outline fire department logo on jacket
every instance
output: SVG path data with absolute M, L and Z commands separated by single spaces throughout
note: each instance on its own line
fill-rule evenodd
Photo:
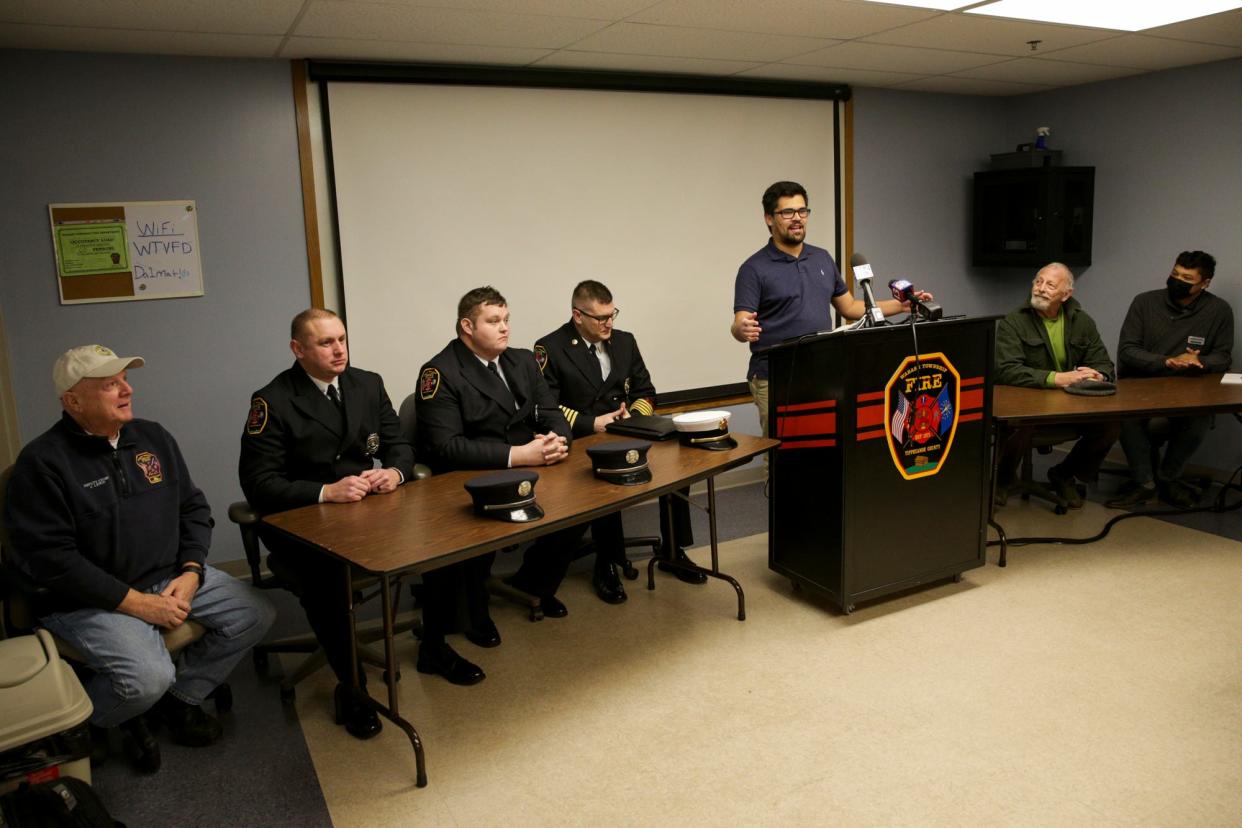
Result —
M 162 482 L 163 478 L 161 464 L 159 458 L 151 452 L 144 451 L 139 453 L 135 457 L 135 462 L 143 472 L 148 482 L 153 485 Z
M 959 403 L 960 375 L 944 354 L 939 352 L 906 358 L 890 378 L 885 391 L 885 417 L 890 454 L 899 472 L 907 480 L 934 475 L 939 472 L 948 458 L 955 434 Z

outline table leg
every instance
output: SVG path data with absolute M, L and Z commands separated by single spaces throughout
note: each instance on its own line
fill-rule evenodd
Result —
M 1004 426 L 997 423 L 993 429 L 993 446 L 991 467 L 990 484 L 988 488 L 988 516 L 987 523 L 993 527 L 998 532 L 1000 551 L 998 561 L 998 566 L 1007 567 L 1007 533 L 995 518 L 995 509 L 996 491 L 1001 447 L 1006 436 Z
M 706 481 L 708 500 L 706 511 L 708 515 L 712 565 L 710 569 L 659 556 L 653 556 L 648 565 L 648 589 L 653 590 L 655 586 L 654 572 L 657 561 L 662 559 L 670 568 L 699 572 L 707 576 L 726 581 L 735 589 L 738 599 L 738 620 L 743 622 L 746 618 L 744 592 L 739 582 L 731 576 L 720 571 L 718 557 L 718 532 L 716 516 L 716 505 L 714 477 L 709 477 Z M 668 523 L 671 532 L 675 531 L 670 497 L 665 506 L 668 511 Z M 668 538 L 667 549 L 671 550 L 677 548 L 676 537 Z M 676 497 L 681 493 L 674 493 Z
M 391 579 L 385 574 L 381 579 L 383 623 L 388 701 L 387 708 L 373 701 L 377 711 L 403 730 L 409 739 L 415 754 L 416 766 L 416 787 L 424 787 L 428 784 L 423 747 L 419 735 L 411 723 L 400 716 L 398 695 L 396 683 L 398 673 L 395 646 L 394 617 L 392 600 Z

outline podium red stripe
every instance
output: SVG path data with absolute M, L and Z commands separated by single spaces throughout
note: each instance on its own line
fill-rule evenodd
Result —
M 776 438 L 781 439 L 788 437 L 811 435 L 828 435 L 835 434 L 837 430 L 835 411 L 819 414 L 809 414 L 778 417 Z
M 861 441 L 886 437 L 887 433 L 885 429 L 878 429 L 880 430 L 865 431 L 861 431 L 856 434 L 856 440 Z
M 823 408 L 835 408 L 836 404 L 835 400 L 829 399 L 824 401 L 783 405 L 777 407 L 778 413 L 801 411 Z
M 960 381 L 960 388 L 966 388 L 978 385 L 982 385 L 984 381 L 983 376 L 976 377 L 964 378 Z
M 965 411 L 979 409 L 983 407 L 983 389 L 975 389 L 973 390 L 964 390 L 960 392 L 960 410 Z
M 878 405 L 857 408 L 856 427 L 860 429 L 882 425 L 884 420 L 884 406 Z
M 857 402 L 861 403 L 884 399 L 885 393 L 884 391 L 879 391 L 875 392 L 868 392 L 857 395 Z
M 958 418 L 958 423 L 981 420 L 983 416 L 982 411 L 974 411 L 976 412 L 961 414 Z
M 834 438 L 825 438 L 827 439 L 788 442 L 782 442 L 778 448 L 779 450 L 800 449 L 824 447 L 835 447 L 838 441 Z

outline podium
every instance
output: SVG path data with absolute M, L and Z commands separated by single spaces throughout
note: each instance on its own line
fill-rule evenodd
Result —
M 819 334 L 774 346 L 769 352 L 769 429 L 782 443 L 771 454 L 769 489 L 769 567 L 794 583 L 826 596 L 848 614 L 858 603 L 942 579 L 960 580 L 963 571 L 984 565 L 990 484 L 991 373 L 994 343 L 994 317 L 918 323 L 913 334 L 908 324 Z

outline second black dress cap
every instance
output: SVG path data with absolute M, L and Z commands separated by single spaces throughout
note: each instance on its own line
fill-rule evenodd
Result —
M 515 469 L 484 474 L 470 479 L 463 485 L 472 497 L 475 513 L 499 520 L 514 522 L 529 522 L 544 517 L 543 509 L 535 502 L 534 487 L 540 476 L 534 471 Z
M 647 452 L 651 444 L 642 440 L 632 439 L 606 442 L 588 447 L 586 451 L 593 464 L 595 476 L 618 485 L 636 485 L 648 482 L 653 478 L 647 462 Z

